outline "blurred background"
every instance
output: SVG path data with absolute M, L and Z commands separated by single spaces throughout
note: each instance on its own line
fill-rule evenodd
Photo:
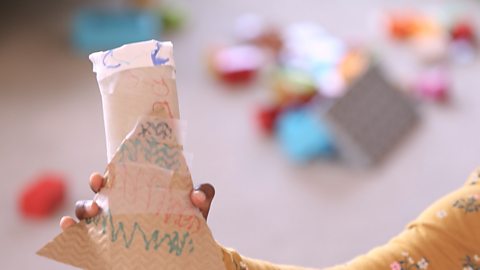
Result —
M 124 1 L 3 1 L 0 5 L 0 173 L 0 203 L 0 269 L 73 269 L 67 266 L 36 256 L 35 252 L 59 232 L 58 222 L 62 215 L 73 215 L 74 201 L 93 197 L 88 185 L 88 177 L 94 171 L 103 172 L 106 165 L 106 152 L 101 99 L 88 54 L 93 49 L 110 49 L 108 41 L 118 42 L 129 33 L 150 35 L 161 40 L 171 40 L 174 44 L 181 115 L 189 123 L 186 150 L 194 154 L 191 171 L 196 183 L 211 182 L 217 191 L 208 222 L 217 240 L 224 245 L 238 250 L 241 254 L 274 262 L 321 268 L 346 261 L 390 239 L 434 200 L 463 184 L 467 176 L 480 162 L 479 92 L 478 88 L 480 65 L 475 56 L 475 28 L 480 26 L 480 2 L 467 0 L 437 1 L 392 0 L 284 1 L 189 1 L 128 3 Z M 221 50 L 235 45 L 263 24 L 258 19 L 245 26 L 237 20 L 247 13 L 254 14 L 278 34 L 295 23 L 308 21 L 346 43 L 365 48 L 381 66 L 387 79 L 411 98 L 418 120 L 392 150 L 373 165 L 358 167 L 318 153 L 303 159 L 303 151 L 291 153 L 288 144 L 303 137 L 278 137 L 269 130 L 258 109 L 276 99 L 271 97 L 271 71 L 278 61 L 267 52 L 257 66 L 251 67 L 256 76 L 231 77 L 215 60 Z M 430 15 L 439 20 L 435 34 L 441 44 L 418 45 L 405 40 L 405 32 L 393 30 L 390 10 L 406 10 Z M 163 18 L 163 28 L 148 19 L 129 28 L 129 20 L 113 19 L 114 25 L 124 23 L 130 32 L 98 40 L 94 30 L 109 31 L 107 15 L 126 7 L 143 8 Z M 30 198 L 50 186 L 34 186 L 43 178 L 57 178 L 55 199 L 59 209 L 32 214 L 32 205 L 43 203 Z M 431 68 L 442 71 L 435 75 L 430 87 L 412 86 L 418 76 Z M 438 49 L 458 37 L 468 45 Z M 101 17 L 106 28 L 96 29 L 87 23 Z M 452 19 L 446 22 L 435 15 L 439 10 Z M 462 23 L 457 34 L 454 18 L 461 18 Z M 434 61 L 429 53 L 438 48 Z M 165 10 L 174 6 L 174 12 L 166 14 Z M 98 17 L 87 17 L 89 11 Z

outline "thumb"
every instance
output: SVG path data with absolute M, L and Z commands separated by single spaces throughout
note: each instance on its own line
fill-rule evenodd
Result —
M 211 204 L 215 195 L 215 191 L 214 187 L 210 184 L 208 183 L 204 183 L 206 184 L 202 184 L 199 186 L 195 187 L 193 192 L 201 192 L 206 196 L 200 200 L 196 202 L 196 205 L 199 209 L 206 221 L 210 210 Z

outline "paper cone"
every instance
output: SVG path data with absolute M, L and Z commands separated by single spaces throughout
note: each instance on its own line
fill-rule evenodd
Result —
M 180 138 L 181 130 L 174 76 L 175 72 L 172 55 L 172 44 L 150 41 L 125 46 L 111 51 L 96 53 L 91 56 L 98 79 L 103 99 L 108 152 L 107 182 L 105 187 L 97 194 L 96 199 L 102 210 L 101 214 L 94 218 L 83 221 L 69 228 L 40 250 L 37 254 L 84 269 L 129 269 L 156 269 L 225 270 L 220 247 L 215 242 L 200 212 L 191 204 L 190 195 L 192 188 L 191 176 L 186 163 Z

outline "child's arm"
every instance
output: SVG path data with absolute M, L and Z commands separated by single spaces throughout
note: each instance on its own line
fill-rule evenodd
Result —
M 359 256 L 348 263 L 325 269 L 329 270 L 427 270 L 480 269 L 480 170 L 475 170 L 463 186 L 438 200 L 429 207 L 416 219 L 407 226 L 404 231 L 384 245 L 373 249 L 365 255 Z M 242 269 L 257 270 L 296 270 L 304 268 L 289 266 L 282 266 L 243 257 L 231 250 L 224 249 L 224 260 L 228 270 L 238 270 Z
M 227 270 L 312 270 L 314 269 L 295 266 L 284 265 L 274 264 L 265 261 L 244 257 L 240 255 L 235 251 L 231 249 L 223 248 L 222 246 L 222 253 L 223 251 L 225 265 Z
M 407 226 L 405 230 L 385 245 L 372 250 L 364 256 L 359 256 L 346 265 L 338 268 L 333 268 L 328 270 L 351 269 L 390 269 L 394 270 L 413 269 L 438 270 L 461 269 L 480 269 L 480 180 L 480 170 L 476 169 L 470 176 L 464 185 L 458 189 L 444 196 L 435 202 Z

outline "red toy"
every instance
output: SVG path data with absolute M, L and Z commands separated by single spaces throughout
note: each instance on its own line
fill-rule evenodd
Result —
M 453 40 L 463 40 L 467 41 L 472 44 L 476 44 L 476 39 L 475 32 L 472 25 L 466 21 L 460 21 L 453 26 L 451 30 L 451 36 Z
M 257 117 L 258 124 L 260 128 L 264 133 L 268 135 L 272 135 L 274 132 L 277 119 L 282 110 L 279 106 L 270 106 L 268 107 L 262 107 L 258 110 Z
M 243 84 L 252 81 L 256 76 L 260 68 L 263 64 L 263 53 L 258 47 L 249 45 L 235 45 L 237 46 L 226 47 L 215 50 L 211 55 L 210 60 L 209 59 L 211 68 L 218 78 L 227 83 L 232 84 Z
M 256 114 L 258 125 L 262 132 L 268 135 L 273 135 L 276 130 L 276 123 L 278 118 L 285 112 L 291 110 L 299 109 L 307 105 L 311 100 L 318 95 L 309 95 L 311 96 L 297 97 L 292 98 L 288 102 L 273 104 L 275 105 L 264 106 L 259 109 Z
M 62 175 L 53 173 L 45 173 L 36 178 L 33 182 L 26 185 L 21 194 L 19 201 L 19 207 L 22 214 L 27 217 L 38 218 L 42 218 L 47 217 L 54 213 L 64 201 L 66 193 L 66 183 L 65 179 Z

